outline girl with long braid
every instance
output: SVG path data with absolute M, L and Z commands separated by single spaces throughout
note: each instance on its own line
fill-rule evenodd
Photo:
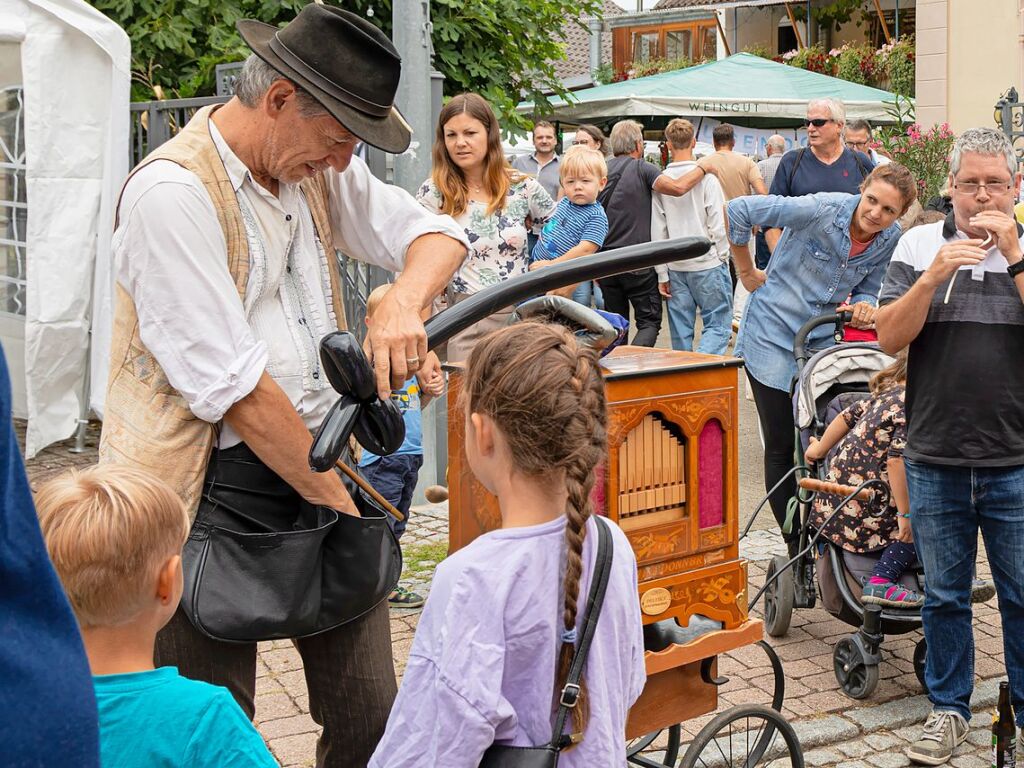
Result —
M 534 747 L 550 741 L 555 709 L 579 635 L 596 557 L 598 521 L 590 519 L 594 468 L 605 456 L 607 418 L 603 383 L 596 356 L 562 326 L 523 322 L 491 333 L 475 345 L 468 362 L 463 392 L 467 458 L 474 475 L 499 500 L 501 528 L 483 535 L 439 565 L 415 637 L 399 694 L 371 766 L 476 766 L 491 743 Z M 580 702 L 573 710 L 569 733 L 581 736 L 576 745 L 561 754 L 560 767 L 625 765 L 625 727 L 628 710 L 641 693 L 645 680 L 641 618 L 638 603 L 636 562 L 627 538 L 616 526 L 610 525 L 614 550 L 610 578 L 585 667 Z

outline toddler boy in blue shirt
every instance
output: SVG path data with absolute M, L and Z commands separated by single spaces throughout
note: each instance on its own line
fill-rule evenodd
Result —
M 181 499 L 162 481 L 138 469 L 106 464 L 64 474 L 46 483 L 37 497 L 37 509 L 47 549 L 79 623 L 93 678 L 99 716 L 101 764 L 105 768 L 224 768 L 274 768 L 278 766 L 255 728 L 225 688 L 183 678 L 174 667 L 153 668 L 155 634 L 175 615 L 183 588 L 181 552 L 191 524 Z
M 531 255 L 531 270 L 598 252 L 603 244 L 608 230 L 607 215 L 602 205 L 597 202 L 598 195 L 607 183 L 607 164 L 601 152 L 582 146 L 574 146 L 562 157 L 560 167 L 560 181 L 564 195 L 559 201 L 553 214 L 545 225 Z M 574 293 L 578 286 L 572 285 L 552 292 L 559 295 L 576 297 Z
M 401 447 L 391 455 L 380 457 L 364 448 L 359 463 L 361 472 L 374 488 L 406 518 L 400 521 L 389 515 L 388 520 L 396 539 L 400 539 L 407 526 L 412 500 L 423 458 L 421 409 L 433 398 L 444 393 L 444 380 L 434 354 L 430 353 L 427 361 L 436 365 L 425 365 L 423 369 L 429 372 L 408 378 L 401 389 L 393 391 L 391 397 L 402 413 L 405 425 L 405 438 Z M 399 584 L 389 597 L 389 605 L 401 608 L 419 608 L 425 603 L 425 598 Z M 367 298 L 366 313 L 367 323 L 391 285 L 383 285 L 373 290 Z

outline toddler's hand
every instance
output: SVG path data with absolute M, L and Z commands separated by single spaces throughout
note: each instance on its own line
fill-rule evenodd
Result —
M 423 388 L 426 393 L 435 398 L 443 395 L 445 388 L 445 379 L 443 374 L 439 373 L 435 373 L 425 384 Z
M 823 450 L 821 443 L 813 436 L 809 438 L 809 444 L 804 456 L 805 462 L 809 464 L 821 460 L 827 454 L 827 450 Z
M 550 265 L 550 260 L 541 260 L 533 261 L 529 267 L 529 271 L 534 271 L 546 267 Z

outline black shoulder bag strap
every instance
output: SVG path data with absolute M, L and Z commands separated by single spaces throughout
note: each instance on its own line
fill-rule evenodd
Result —
M 792 184 L 797 169 L 803 158 L 806 151 L 806 147 L 801 147 L 797 152 L 797 156 L 791 169 L 790 170 L 788 178 L 788 185 L 791 195 L 792 193 Z
M 594 515 L 598 537 L 598 542 L 595 567 L 583 622 L 582 632 L 577 649 L 573 657 L 568 675 L 559 700 L 559 707 L 554 726 L 551 744 L 560 750 L 582 738 L 582 734 L 569 735 L 562 733 L 570 710 L 577 705 L 581 688 L 580 681 L 603 603 L 609 580 L 613 556 L 613 549 L 608 523 L 598 515 Z

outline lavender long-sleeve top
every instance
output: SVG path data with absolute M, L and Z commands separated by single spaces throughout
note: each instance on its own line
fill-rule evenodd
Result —
M 549 742 L 553 725 L 555 667 L 561 629 L 562 602 L 560 585 L 564 575 L 564 517 L 546 524 L 488 532 L 440 564 L 414 640 L 404 678 L 382 740 L 370 762 L 371 768 L 426 767 L 475 768 L 488 745 L 495 741 L 516 746 L 536 746 Z M 624 766 L 627 711 L 643 690 L 645 675 L 635 556 L 624 534 L 612 524 L 614 558 L 607 593 L 585 669 L 591 712 L 583 743 L 561 756 L 560 766 Z M 578 624 L 581 620 L 596 555 L 596 521 L 589 520 L 584 546 Z

